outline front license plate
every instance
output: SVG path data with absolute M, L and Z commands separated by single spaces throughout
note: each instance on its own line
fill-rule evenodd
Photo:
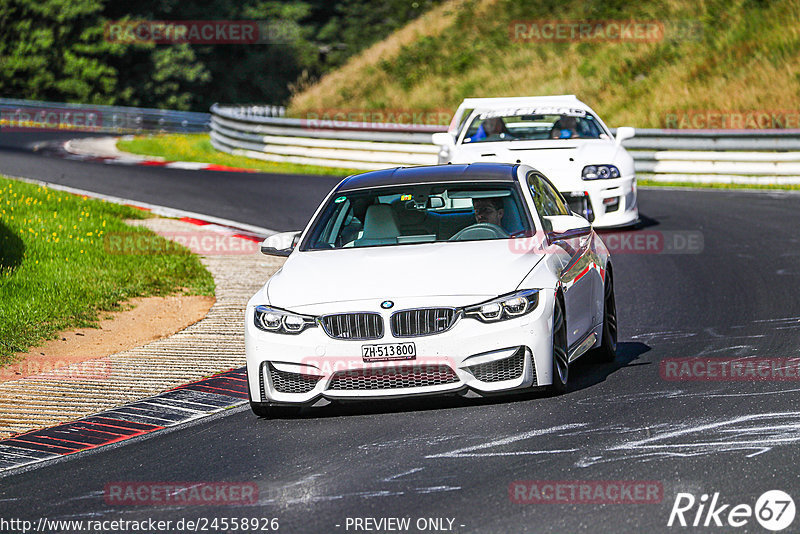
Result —
M 408 342 L 404 343 L 380 344 L 366 345 L 362 345 L 362 355 L 363 361 L 368 362 L 399 360 L 411 360 L 416 358 L 416 351 L 414 342 Z

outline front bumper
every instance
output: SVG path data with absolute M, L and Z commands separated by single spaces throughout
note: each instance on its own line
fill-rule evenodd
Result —
M 394 338 L 387 327 L 383 339 L 360 341 L 331 339 L 320 327 L 308 329 L 296 336 L 263 332 L 253 324 L 253 306 L 247 308 L 245 336 L 248 378 L 252 402 L 279 404 L 324 405 L 332 400 L 390 398 L 438 394 L 484 395 L 551 384 L 552 380 L 552 314 L 554 295 L 552 291 L 542 290 L 536 310 L 522 317 L 494 323 L 482 323 L 472 318 L 460 317 L 448 331 L 428 336 Z M 361 345 L 413 342 L 416 348 L 416 359 L 365 363 L 361 355 Z M 398 299 L 396 309 L 421 308 L 418 298 L 414 304 Z M 390 313 L 380 311 L 387 326 Z M 336 309 L 329 314 L 352 310 Z
M 635 176 L 616 179 L 585 181 L 573 184 L 562 191 L 572 210 L 590 220 L 595 228 L 609 228 L 633 225 L 639 221 L 636 183 Z

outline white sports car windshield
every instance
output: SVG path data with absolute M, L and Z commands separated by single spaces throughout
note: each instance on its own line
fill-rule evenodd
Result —
M 608 139 L 609 137 L 593 115 L 582 110 L 573 110 L 562 113 L 540 113 L 519 110 L 491 111 L 477 114 L 469 125 L 463 140 L 464 144 L 486 142 L 524 140 L 558 140 L 581 139 Z
M 300 250 L 316 250 L 393 245 L 404 245 L 435 242 L 504 239 L 530 234 L 530 219 L 524 207 L 517 188 L 510 184 L 472 183 L 421 184 L 360 190 L 341 193 L 330 199 L 315 221 Z

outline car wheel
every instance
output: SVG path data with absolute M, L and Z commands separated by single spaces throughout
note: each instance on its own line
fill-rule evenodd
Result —
M 277 418 L 292 417 L 298 415 L 300 411 L 300 407 L 292 406 L 278 406 L 270 405 L 267 403 L 258 403 L 250 401 L 250 406 L 253 413 L 259 417 L 268 418 Z
M 604 310 L 601 346 L 595 350 L 595 356 L 598 361 L 609 363 L 615 361 L 616 357 L 618 324 L 617 323 L 617 313 L 616 309 L 613 282 L 611 271 L 607 271 L 604 287 Z
M 567 349 L 567 327 L 562 305 L 560 300 L 557 298 L 554 308 L 553 317 L 553 341 L 552 352 L 553 362 L 552 383 L 548 388 L 548 393 L 552 395 L 558 395 L 566 392 L 569 372 L 569 367 Z

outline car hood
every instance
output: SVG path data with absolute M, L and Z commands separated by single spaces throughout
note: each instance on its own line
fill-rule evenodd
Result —
M 281 270 L 268 281 L 267 293 L 270 305 L 287 308 L 332 302 L 339 302 L 369 299 L 395 299 L 411 297 L 471 295 L 490 297 L 514 291 L 523 279 L 541 259 L 539 255 L 514 252 L 511 240 L 437 243 L 315 251 L 295 252 L 289 257 Z
M 494 162 L 513 163 L 518 161 L 532 166 L 556 182 L 559 176 L 579 177 L 584 166 L 592 164 L 619 164 L 620 159 L 627 156 L 627 152 L 620 146 L 609 140 L 583 139 L 555 140 L 494 142 L 459 145 L 455 151 L 452 163 L 475 162 Z

